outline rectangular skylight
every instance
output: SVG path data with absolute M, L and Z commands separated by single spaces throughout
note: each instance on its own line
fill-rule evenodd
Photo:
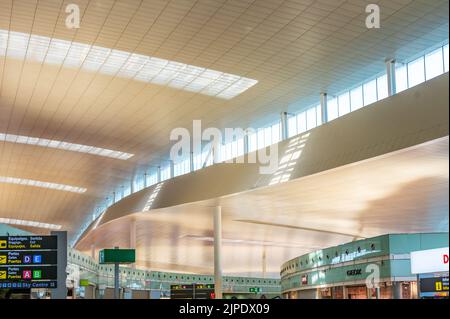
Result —
M 24 220 L 8 218 L 1 218 L 0 216 L 0 223 L 14 225 L 26 226 L 33 227 L 49 229 L 54 230 L 58 230 L 62 228 L 62 226 L 60 225 L 52 224 L 48 223 L 44 223 L 33 221 Z
M 104 74 L 122 77 L 159 85 L 166 85 L 173 88 L 207 95 L 225 99 L 230 99 L 242 93 L 259 82 L 253 79 L 169 60 L 91 45 L 24 33 L 16 32 L 0 29 L 0 54 L 9 58 L 22 59 L 42 63 L 61 65 Z
M 0 141 L 16 143 L 39 146 L 53 148 L 64 150 L 90 154 L 124 160 L 131 158 L 134 154 L 127 153 L 108 149 L 85 145 L 65 142 L 56 140 L 52 140 L 40 138 L 25 136 L 10 134 L 0 133 Z
M 21 185 L 28 186 L 39 187 L 44 188 L 64 191 L 78 193 L 83 193 L 88 190 L 85 188 L 74 186 L 47 182 L 39 181 L 28 179 L 17 178 L 4 176 L 0 176 L 0 183 L 4 183 Z

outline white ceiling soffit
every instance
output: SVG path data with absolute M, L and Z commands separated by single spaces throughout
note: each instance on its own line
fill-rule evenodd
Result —
M 320 173 L 343 166 L 398 152 L 436 141 L 438 145 L 448 146 L 449 121 L 448 116 L 448 73 L 421 85 L 348 114 L 310 131 L 291 138 L 278 144 L 278 168 L 273 174 L 263 175 L 259 173 L 260 163 L 230 164 L 217 164 L 195 172 L 170 179 L 131 195 L 111 206 L 101 218 L 86 230 L 85 236 L 94 225 L 99 226 L 117 218 L 137 212 L 146 212 L 156 209 L 217 198 L 261 188 L 270 187 L 303 177 Z M 441 166 L 430 165 L 427 170 L 440 175 Z M 421 168 L 410 172 L 414 178 L 421 174 Z M 437 151 L 441 153 L 441 148 L 437 146 Z M 221 181 L 212 185 L 212 181 Z

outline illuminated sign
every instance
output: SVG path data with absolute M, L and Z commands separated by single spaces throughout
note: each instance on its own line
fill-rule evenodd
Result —
M 57 286 L 57 282 L 55 281 L 41 281 L 43 282 L 35 281 L 27 282 L 7 281 L 0 281 L 0 288 L 10 288 L 14 289 L 17 288 L 21 289 L 38 288 L 56 288 Z
M 349 270 L 346 272 L 347 276 L 354 276 L 361 275 L 362 273 L 362 269 L 358 268 L 360 269 L 355 269 Z
M 9 265 L 49 265 L 57 263 L 57 251 L 0 251 L 0 266 Z
M 416 274 L 421 274 L 439 272 L 449 272 L 449 262 L 448 258 L 449 252 L 449 247 L 426 250 L 411 252 L 411 273 Z
M 259 287 L 250 287 L 249 290 L 250 293 L 257 293 L 261 292 L 261 288 Z
M 57 249 L 57 240 L 56 236 L 0 236 L 0 251 L 11 250 L 46 250 Z
M 89 285 L 89 280 L 87 279 L 80 279 L 79 285 L 82 287 L 90 286 Z
M 57 266 L 0 266 L 0 284 L 7 281 L 14 281 L 16 282 L 23 281 L 55 280 L 57 279 Z
M 214 299 L 214 284 L 181 284 L 177 285 L 170 285 L 170 298 L 173 299 Z
M 420 291 L 423 292 L 429 292 L 436 293 L 449 292 L 449 278 L 450 277 L 446 276 L 445 277 L 441 277 L 425 278 L 420 279 Z
M 0 236 L 0 288 L 57 288 L 57 236 Z

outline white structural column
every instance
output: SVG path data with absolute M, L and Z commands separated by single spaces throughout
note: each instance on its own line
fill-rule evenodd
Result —
M 244 154 L 247 154 L 249 151 L 249 132 L 246 130 L 244 134 L 243 139 Z
M 215 295 L 215 299 L 222 299 L 222 264 L 221 259 L 222 239 L 222 235 L 221 212 L 221 206 L 215 206 L 214 209 L 214 273 Z
M 321 119 L 323 124 L 328 122 L 328 118 L 327 99 L 327 93 L 322 92 L 321 94 L 320 92 L 320 98 L 321 114 L 322 118 Z
M 170 176 L 172 179 L 175 175 L 174 174 L 174 161 L 172 160 L 169 161 L 170 165 Z
M 282 112 L 280 113 L 281 131 L 281 138 L 282 140 L 286 140 L 288 137 L 288 122 L 287 118 L 288 114 L 287 112 Z
M 389 59 L 387 60 L 386 61 L 386 68 L 387 80 L 388 92 L 388 96 L 392 96 L 392 95 L 396 94 L 396 88 L 395 69 L 395 60 L 393 59 Z
M 195 170 L 194 167 L 194 154 L 192 150 L 190 153 L 190 172 L 193 172 Z
M 96 260 L 95 251 L 95 244 L 92 244 L 91 247 L 91 258 L 95 260 Z

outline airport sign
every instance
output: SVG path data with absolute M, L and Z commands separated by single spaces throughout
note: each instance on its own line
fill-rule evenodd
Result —
M 15 250 L 50 250 L 57 249 L 57 236 L 0 236 L 0 251 Z
M 57 266 L 0 266 L 0 283 L 11 281 L 19 282 L 22 281 L 29 281 L 52 280 L 57 280 Z
M 99 263 L 102 264 L 113 264 L 117 263 L 121 264 L 130 263 L 134 263 L 135 261 L 135 249 L 104 249 L 99 252 Z
M 415 251 L 410 253 L 411 261 L 411 273 L 414 274 L 437 273 L 438 272 L 449 272 L 449 250 L 448 246 L 443 248 L 431 249 L 427 250 Z
M 0 281 L 0 289 L 20 289 L 41 288 L 57 288 L 57 281 L 35 281 L 27 282 L 7 281 Z
M 11 265 L 51 265 L 57 263 L 57 250 L 53 251 L 0 251 L 0 266 Z

